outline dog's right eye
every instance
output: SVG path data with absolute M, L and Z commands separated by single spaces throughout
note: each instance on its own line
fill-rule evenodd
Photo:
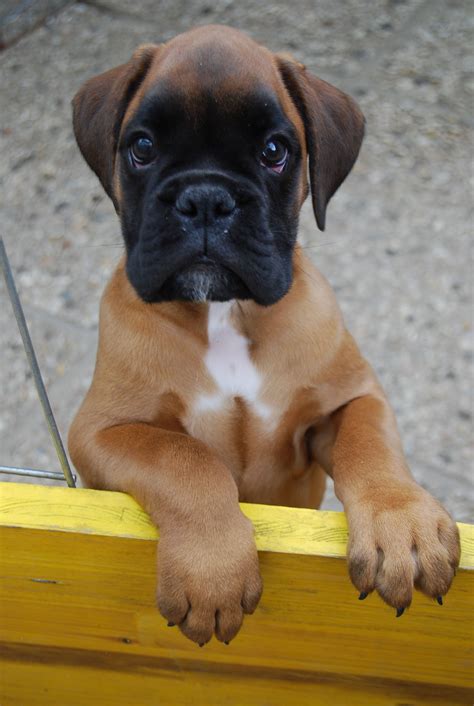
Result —
M 289 154 L 286 146 L 281 141 L 276 138 L 271 138 L 266 144 L 260 156 L 260 163 L 265 167 L 278 174 L 282 173 L 287 163 Z
M 132 166 L 137 167 L 145 166 L 153 161 L 156 156 L 156 148 L 151 138 L 145 136 L 141 136 L 136 138 L 129 149 L 129 155 Z

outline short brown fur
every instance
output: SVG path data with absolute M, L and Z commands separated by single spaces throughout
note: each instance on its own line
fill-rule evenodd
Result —
M 337 496 L 343 502 L 350 526 L 349 572 L 359 592 L 377 591 L 388 604 L 397 608 L 409 606 L 414 584 L 433 598 L 448 591 L 460 556 L 456 525 L 436 500 L 414 482 L 405 461 L 393 413 L 374 374 L 347 331 L 331 287 L 296 246 L 291 290 L 278 303 L 266 308 L 245 300 L 233 309 L 234 324 L 251 342 L 251 356 L 264 381 L 262 397 L 267 406 L 283 411 L 274 430 L 269 428 L 240 397 L 218 412 L 193 413 L 193 401 L 201 394 L 211 394 L 216 386 L 206 367 L 208 304 L 172 303 L 149 305 L 140 300 L 129 283 L 122 260 L 107 287 L 101 303 L 99 348 L 93 383 L 69 433 L 69 447 L 73 460 L 87 486 L 131 492 L 160 527 L 158 601 L 161 613 L 191 639 L 204 644 L 214 635 L 227 642 L 238 632 L 244 615 L 256 608 L 262 588 L 251 526 L 239 509 L 238 500 L 317 508 L 323 496 L 326 471 L 333 477 Z M 209 37 L 227 44 L 241 57 L 241 73 L 220 71 L 224 97 L 258 73 L 273 90 L 298 133 L 304 158 L 309 150 L 316 215 L 323 225 L 325 205 L 357 155 L 364 120 L 349 98 L 307 73 L 302 66 L 284 56 L 276 56 L 232 29 L 211 27 L 194 30 L 162 46 L 138 50 L 131 63 L 88 82 L 75 99 L 78 141 L 91 117 L 90 92 L 94 92 L 94 102 L 105 100 L 114 115 L 123 110 L 123 125 L 130 119 L 151 84 L 171 77 L 196 102 L 210 69 L 182 71 L 188 57 L 204 56 Z M 85 154 L 96 146 L 84 143 L 81 148 L 120 210 L 121 194 L 114 176 L 113 128 L 108 116 L 95 126 L 107 147 L 107 156 Z M 337 139 L 326 123 L 337 110 L 350 111 L 350 119 L 341 118 L 347 144 L 336 169 L 325 152 L 321 137 Z M 299 206 L 308 192 L 304 168 L 300 174 Z M 111 80 L 116 88 L 106 98 L 100 94 Z M 128 106 L 123 108 L 122 95 L 133 89 Z M 326 111 L 323 121 L 314 112 L 319 105 Z

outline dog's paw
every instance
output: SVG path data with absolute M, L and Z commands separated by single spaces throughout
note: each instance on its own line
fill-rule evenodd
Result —
M 203 527 L 196 527 L 193 533 L 181 529 L 162 531 L 158 551 L 158 608 L 170 626 L 177 625 L 188 638 L 202 646 L 215 634 L 218 640 L 227 643 L 235 637 L 241 627 L 244 614 L 252 614 L 260 599 L 262 587 L 252 525 L 239 511 L 239 516 L 232 522 L 211 532 Z
M 361 600 L 375 589 L 385 602 L 396 609 L 398 618 L 410 604 L 414 586 L 442 605 L 442 598 L 450 587 L 460 556 L 459 532 L 456 525 L 440 503 L 415 483 L 409 482 L 393 487 L 374 490 L 346 507 L 349 529 L 348 563 L 351 580 L 359 591 Z

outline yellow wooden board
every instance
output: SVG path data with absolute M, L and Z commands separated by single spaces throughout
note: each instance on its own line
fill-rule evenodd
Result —
M 410 610 L 400 619 L 374 594 L 361 603 L 348 578 L 344 558 L 347 530 L 343 514 L 243 504 L 242 508 L 255 525 L 265 590 L 260 606 L 229 647 L 213 641 L 202 649 L 187 641 L 175 628 L 169 629 L 154 607 L 156 530 L 131 497 L 117 493 L 2 483 L 0 489 L 0 706 L 173 706 L 177 705 L 210 706 L 318 706 L 382 706 L 400 704 L 471 704 L 474 700 L 472 669 L 474 581 L 474 527 L 460 524 L 463 551 L 462 566 L 442 607 L 418 594 Z

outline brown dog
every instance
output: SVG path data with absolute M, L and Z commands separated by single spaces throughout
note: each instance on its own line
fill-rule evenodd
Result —
M 251 524 L 239 509 L 238 500 L 315 508 L 322 502 L 326 472 L 333 476 L 337 497 L 343 502 L 350 528 L 349 572 L 362 597 L 375 589 L 400 615 L 411 601 L 414 586 L 440 602 L 450 585 L 460 556 L 457 527 L 439 503 L 414 482 L 405 462 L 393 413 L 373 373 L 345 327 L 332 290 L 296 245 L 298 214 L 307 193 L 307 158 L 317 224 L 323 229 L 327 203 L 353 166 L 363 137 L 364 118 L 351 98 L 309 73 L 290 57 L 273 54 L 233 29 L 213 26 L 192 30 L 163 45 L 140 47 L 129 62 L 88 81 L 74 98 L 74 128 L 79 147 L 113 201 L 121 221 L 127 253 L 107 287 L 101 305 L 98 359 L 92 386 L 72 426 L 69 439 L 71 457 L 87 486 L 130 492 L 160 527 L 158 602 L 162 614 L 195 642 L 232 639 L 260 599 L 261 583 Z

